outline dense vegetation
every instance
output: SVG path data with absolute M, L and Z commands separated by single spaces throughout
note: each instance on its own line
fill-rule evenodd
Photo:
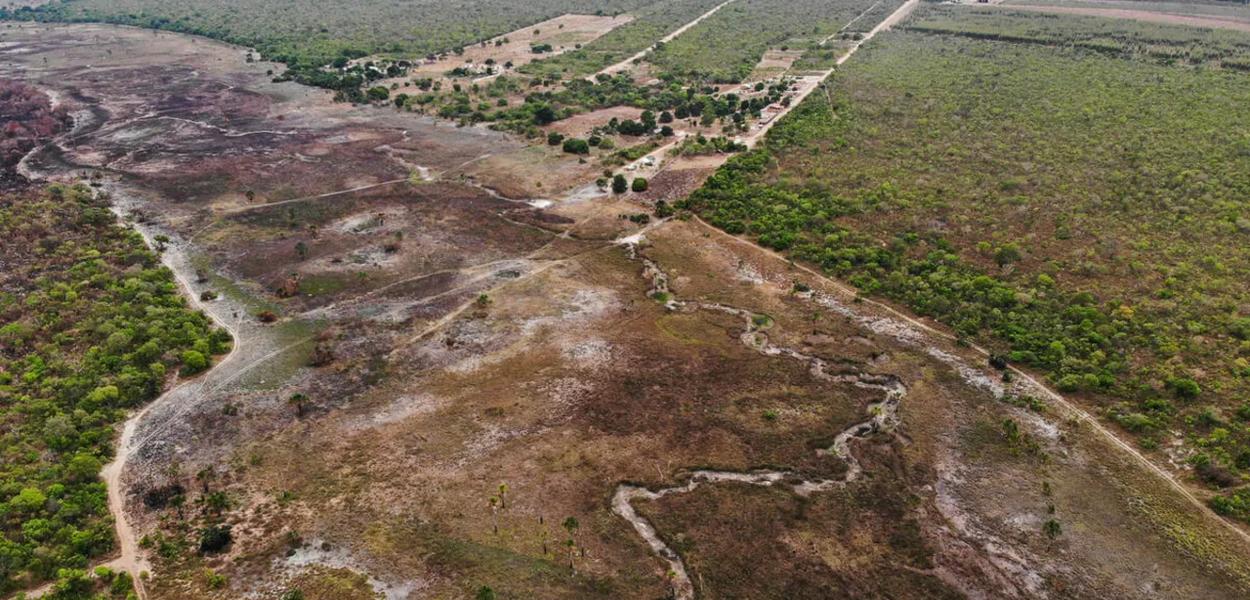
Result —
M 662 75 L 677 79 L 726 83 L 739 82 L 746 78 L 769 48 L 802 47 L 830 36 L 874 3 L 867 0 L 737 0 L 653 53 L 648 60 L 656 65 Z
M 227 351 L 230 339 L 201 313 L 189 310 L 172 276 L 138 234 L 120 226 L 106 204 L 88 188 L 57 186 L 38 192 L 11 193 L 0 200 L 0 299 L 0 453 L 0 593 L 60 576 L 65 593 L 55 597 L 82 598 L 75 590 L 91 585 L 81 573 L 91 559 L 108 554 L 114 547 L 113 525 L 107 509 L 106 491 L 97 474 L 113 454 L 114 427 L 130 410 L 156 397 L 177 370 L 188 375 L 208 368 L 212 356 Z M 120 596 L 129 592 L 129 583 L 117 585 Z
M 816 93 L 771 132 L 763 148 L 733 159 L 687 202 L 712 223 L 818 265 L 869 293 L 895 300 L 991 347 L 1004 358 L 1044 371 L 1061 390 L 1087 398 L 1149 448 L 1159 446 L 1173 429 L 1183 431 L 1195 472 L 1212 486 L 1234 486 L 1250 469 L 1250 408 L 1243 403 L 1250 386 L 1250 292 L 1243 277 L 1250 265 L 1250 110 L 1250 75 L 1128 59 L 1068 43 L 1055 47 L 913 33 L 887 33 L 835 75 L 828 94 Z M 1058 36 L 1070 22 L 1074 39 L 1084 36 L 1086 20 L 1045 18 L 1045 29 Z M 1184 35 L 1153 24 L 1163 41 Z
M 554 57 L 529 63 L 518 70 L 523 73 L 539 76 L 560 75 L 566 77 L 586 76 L 625 59 L 647 48 L 684 24 L 688 23 L 722 2 L 724 0 L 678 0 L 671 2 L 659 2 L 640 10 L 632 22 L 617 28 L 579 49 Z
M 57 0 L 32 10 L 18 10 L 11 15 L 17 18 L 78 22 L 106 22 L 197 34 L 257 48 L 265 58 L 285 63 L 296 71 L 306 71 L 327 65 L 338 58 L 390 53 L 412 57 L 451 50 L 567 13 L 616 14 L 649 4 L 648 0 L 486 0 L 391 2 L 383 0 L 358 0 L 351 2 L 324 0 L 293 0 L 289 2 L 246 0 L 171 1 L 167 0 Z

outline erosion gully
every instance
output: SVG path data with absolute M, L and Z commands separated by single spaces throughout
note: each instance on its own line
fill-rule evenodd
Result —
M 612 511 L 628 521 L 656 555 L 668 563 L 673 595 L 679 600 L 693 600 L 695 592 L 691 579 L 681 557 L 661 539 L 655 528 L 634 509 L 633 502 L 637 500 L 656 500 L 666 496 L 688 493 L 705 484 L 734 483 L 761 486 L 786 485 L 802 497 L 854 482 L 864 470 L 850 450 L 850 440 L 864 438 L 879 432 L 888 433 L 897 425 L 899 404 L 908 391 L 901 381 L 893 375 L 876 375 L 861 371 L 830 373 L 826 360 L 772 342 L 766 332 L 772 322 L 754 312 L 730 305 L 678 299 L 670 287 L 668 276 L 655 261 L 641 256 L 638 251 L 639 235 L 622 241 L 631 257 L 643 263 L 642 275 L 651 285 L 647 295 L 664 302 L 666 309 L 676 312 L 710 311 L 730 314 L 744 319 L 745 328 L 739 339 L 745 347 L 768 356 L 781 357 L 806 363 L 812 376 L 818 379 L 882 391 L 885 395 L 883 400 L 868 406 L 868 419 L 850 426 L 838 434 L 830 447 L 817 451 L 821 455 L 831 455 L 844 462 L 847 468 L 842 477 L 835 479 L 809 479 L 789 470 L 764 470 L 734 471 L 701 469 L 684 473 L 685 484 L 654 490 L 625 482 L 617 487 L 612 499 Z
M 745 347 L 768 356 L 792 360 L 807 364 L 811 376 L 820 380 L 881 391 L 885 398 L 868 406 L 866 419 L 841 430 L 829 447 L 817 450 L 818 456 L 830 456 L 845 463 L 847 469 L 839 479 L 810 479 L 792 471 L 756 469 L 740 471 L 699 469 L 678 474 L 683 483 L 655 490 L 629 483 L 618 484 L 611 501 L 612 511 L 628 522 L 653 552 L 667 564 L 673 597 L 679 600 L 694 600 L 695 589 L 681 556 L 665 543 L 653 525 L 635 510 L 634 501 L 653 501 L 668 496 L 689 493 L 706 484 L 732 483 L 767 487 L 784 486 L 803 497 L 851 484 L 863 474 L 863 467 L 851 450 L 852 441 L 866 439 L 877 434 L 891 434 L 899 424 L 898 408 L 909 391 L 900 378 L 890 374 L 877 374 L 840 367 L 841 371 L 831 373 L 827 360 L 773 342 L 766 333 L 773 323 L 767 317 L 741 307 L 679 298 L 670 287 L 668 274 L 653 260 L 641 255 L 640 246 L 646 241 L 644 233 L 617 240 L 632 259 L 642 264 L 641 275 L 649 284 L 648 296 L 662 302 L 667 310 L 675 312 L 719 312 L 741 317 L 746 325 L 738 338 Z M 848 318 L 864 329 L 917 349 L 952 368 L 966 384 L 984 391 L 997 398 L 1012 394 L 1037 393 L 1027 381 L 1018 383 L 1009 390 L 995 377 L 968 365 L 962 358 L 936 347 L 925 333 L 902 321 L 862 314 L 834 297 L 810 290 L 799 294 L 799 298 Z

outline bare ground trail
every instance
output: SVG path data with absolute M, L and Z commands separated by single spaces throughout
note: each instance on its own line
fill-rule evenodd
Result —
M 190 283 L 189 262 L 181 249 L 162 252 L 162 261 L 172 272 L 180 290 L 192 307 L 209 316 L 215 324 L 229 332 L 233 341 L 230 352 L 219 360 L 210 370 L 193 379 L 176 384 L 159 397 L 131 415 L 124 423 L 114 459 L 101 470 L 107 489 L 108 507 L 115 520 L 115 530 L 118 537 L 119 556 L 103 565 L 113 569 L 129 573 L 133 578 L 139 598 L 146 598 L 143 574 L 150 570 L 150 565 L 139 549 L 139 544 L 126 513 L 126 504 L 122 477 L 128 460 L 136 449 L 142 446 L 135 438 L 139 425 L 152 409 L 167 403 L 192 387 L 201 387 L 204 381 L 234 367 L 244 337 L 240 335 L 237 323 L 226 314 L 226 304 L 211 305 L 202 301 Z M 153 230 L 138 223 L 132 223 L 132 227 L 141 234 L 149 247 L 156 247 Z M 121 208 L 115 204 L 114 209 L 120 216 Z

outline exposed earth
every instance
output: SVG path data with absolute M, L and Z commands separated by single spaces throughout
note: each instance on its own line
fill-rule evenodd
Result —
M 156 244 L 189 293 L 201 307 L 234 334 L 236 349 L 210 372 L 177 386 L 128 422 L 108 481 L 119 516 L 120 569 L 150 572 L 141 589 L 145 598 L 271 598 L 296 587 L 308 598 L 469 598 L 483 585 L 515 598 L 828 598 L 1235 598 L 1250 595 L 1250 542 L 1094 422 L 1020 373 L 1010 383 L 977 351 L 696 219 L 652 219 L 645 225 L 621 217 L 650 212 L 655 199 L 680 197 L 699 185 L 721 159 L 689 158 L 657 165 L 649 193 L 608 196 L 588 186 L 598 169 L 507 135 L 384 109 L 331 103 L 328 92 L 270 80 L 273 64 L 245 62 L 247 50 L 188 36 L 109 26 L 5 25 L 0 31 L 0 77 L 30 82 L 74 117 L 73 128 L 21 160 L 17 172 L 34 181 L 91 181 Z M 179 509 L 149 502 L 153 491 L 175 485 L 194 499 L 211 489 L 227 493 L 234 542 L 222 555 L 162 557 L 161 536 L 192 526 Z M 229 577 L 222 587 L 208 584 L 205 568 Z M 816 90 L 815 77 L 800 82 L 801 96 Z

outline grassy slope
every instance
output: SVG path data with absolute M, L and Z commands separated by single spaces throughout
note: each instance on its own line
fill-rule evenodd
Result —
M 1240 276 L 1250 265 L 1244 237 L 1250 232 L 1250 112 L 1250 77 L 1233 71 L 1160 65 L 1157 60 L 1110 59 L 1092 51 L 894 32 L 864 51 L 835 78 L 830 102 L 818 93 L 773 132 L 765 150 L 735 160 L 691 200 L 712 221 L 734 232 L 745 227 L 765 243 L 818 263 L 867 290 L 899 300 L 1050 374 L 1066 391 L 1082 393 L 1153 448 L 1175 427 L 1185 432 L 1189 446 L 1229 471 L 1250 468 L 1250 411 L 1238 411 L 1249 388 L 1250 294 Z M 1225 478 L 1219 469 L 1207 469 L 1209 478 Z M 1048 28 L 1066 22 L 1047 18 Z

